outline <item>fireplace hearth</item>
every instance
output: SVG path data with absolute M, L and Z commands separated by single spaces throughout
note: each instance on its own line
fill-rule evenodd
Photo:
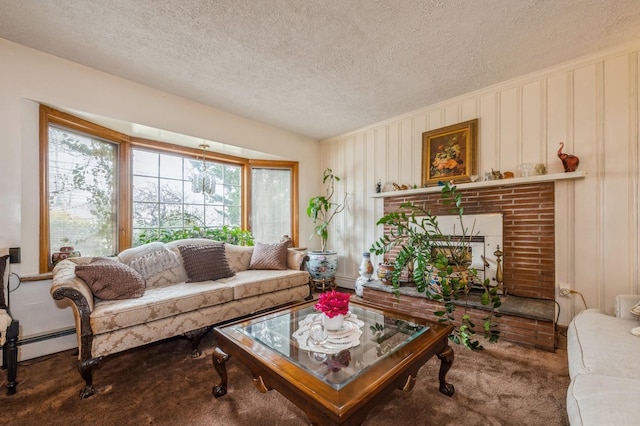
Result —
M 496 311 L 503 315 L 495 319 L 501 334 L 500 339 L 539 349 L 553 352 L 555 348 L 555 301 L 549 300 L 523 297 L 508 295 L 501 296 L 502 306 Z M 433 312 L 442 308 L 439 303 L 428 299 L 424 293 L 419 293 L 413 284 L 407 283 L 401 283 L 396 296 L 394 287 L 376 280 L 364 283 L 363 300 L 369 304 L 408 312 L 412 315 L 435 321 L 438 319 Z M 489 310 L 481 304 L 479 295 L 470 294 L 468 304 L 468 313 L 475 322 L 480 323 Z M 457 309 L 455 314 L 457 319 L 462 314 L 463 309 Z M 459 300 L 459 305 L 466 305 L 467 301 Z

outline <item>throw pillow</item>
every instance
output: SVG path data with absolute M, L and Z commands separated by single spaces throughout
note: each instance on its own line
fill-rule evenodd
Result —
M 634 306 L 630 308 L 630 312 L 635 315 L 640 316 L 640 302 L 634 305 Z
M 225 243 L 225 251 L 228 262 L 230 267 L 233 271 L 237 273 L 241 271 L 245 271 L 249 269 L 249 267 L 254 247 L 252 246 L 241 246 L 228 243 Z
M 122 262 L 128 265 L 137 271 L 146 280 L 169 269 L 179 265 L 179 261 L 175 253 L 170 250 L 162 243 L 156 242 L 125 250 L 118 255 L 118 259 Z
M 117 256 L 120 261 L 128 265 L 133 261 L 140 257 L 153 252 L 160 250 L 166 246 L 160 242 L 153 242 L 130 248 L 122 251 Z
M 163 249 L 146 254 L 138 258 L 131 262 L 130 266 L 142 275 L 146 279 L 150 278 L 158 274 L 174 267 L 179 264 L 178 258 L 174 253 L 164 247 Z
M 135 298 L 141 297 L 144 293 L 145 289 L 145 281 L 139 273 L 130 267 L 119 261 L 106 258 L 96 258 L 90 263 L 76 266 L 75 271 L 76 276 L 84 280 L 91 289 L 94 295 L 99 298 L 105 300 L 117 300 Z
M 257 243 L 253 251 L 249 269 L 259 269 L 282 270 L 287 269 L 287 257 L 289 242 L 285 241 L 280 243 L 268 244 Z
M 179 246 L 180 253 L 183 259 L 183 262 L 188 278 L 187 282 L 196 282 L 221 279 L 236 275 L 230 268 L 225 253 L 225 248 L 223 243 L 214 243 L 205 245 L 183 245 Z

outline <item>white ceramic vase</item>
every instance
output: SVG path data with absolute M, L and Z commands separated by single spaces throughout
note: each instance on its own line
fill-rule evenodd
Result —
M 358 297 L 363 297 L 364 293 L 364 285 L 369 281 L 368 279 L 361 276 L 356 279 L 355 286 L 355 292 Z
M 343 326 L 345 318 L 345 315 L 339 314 L 331 318 L 325 314 L 323 316 L 323 320 L 326 330 L 331 331 L 335 331 L 340 330 Z

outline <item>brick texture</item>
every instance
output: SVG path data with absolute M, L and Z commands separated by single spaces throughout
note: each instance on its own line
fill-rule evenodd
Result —
M 460 190 L 465 214 L 503 213 L 503 259 L 504 285 L 509 294 L 525 297 L 555 299 L 555 254 L 554 231 L 554 182 L 543 182 L 510 186 L 488 187 L 470 190 Z M 401 204 L 410 201 L 435 215 L 450 214 L 450 206 L 443 205 L 440 192 L 384 198 L 384 214 L 394 210 L 398 210 Z M 394 257 L 392 252 L 389 257 Z
M 554 322 L 506 315 L 494 319 L 500 333 L 500 339 L 525 346 L 552 352 L 555 351 L 555 329 Z M 363 299 L 366 303 L 383 308 L 391 308 L 408 313 L 419 318 L 424 318 L 428 320 L 437 321 L 437 317 L 432 312 L 442 309 L 442 305 L 437 302 L 429 300 L 423 297 L 417 297 L 401 294 L 397 296 L 391 293 L 365 287 L 363 295 Z M 466 313 L 476 325 L 476 329 L 478 333 L 478 339 L 482 342 L 482 320 L 487 314 L 486 310 L 470 308 L 466 310 L 459 306 L 454 312 L 455 322 L 459 326 L 461 316 Z
M 465 214 L 503 213 L 503 258 L 504 286 L 510 295 L 534 298 L 555 299 L 554 182 L 539 183 L 460 190 Z M 501 333 L 501 339 L 527 346 L 550 351 L 555 351 L 555 326 L 553 322 L 506 315 L 495 320 Z M 365 287 L 364 301 L 378 306 L 399 309 L 424 318 L 434 320 L 433 311 L 440 308 L 436 302 L 406 295 L 399 296 Z M 403 203 L 412 202 L 435 215 L 451 214 L 450 207 L 443 205 L 440 192 L 393 197 L 384 198 L 384 213 L 398 210 Z M 470 308 L 467 312 L 478 326 L 487 311 Z M 457 321 L 464 309 L 456 309 Z M 388 257 L 392 259 L 395 253 L 391 252 Z

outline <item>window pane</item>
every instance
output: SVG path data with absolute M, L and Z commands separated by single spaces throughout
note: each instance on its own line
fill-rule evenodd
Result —
M 118 145 L 50 125 L 49 130 L 49 194 L 50 252 L 57 252 L 61 246 L 71 245 L 84 256 L 109 256 L 117 253 L 117 232 L 116 179 L 118 175 L 117 158 Z
M 182 172 L 183 166 L 183 161 L 182 157 L 172 155 L 160 154 L 160 177 L 178 179 L 182 180 L 183 176 Z
M 183 212 L 182 205 L 170 204 L 160 204 L 160 228 L 183 228 Z
M 160 179 L 160 196 L 161 202 L 170 203 L 182 203 L 183 201 L 182 191 L 183 187 L 183 182 L 181 181 L 164 179 Z
M 133 154 L 133 174 L 137 175 L 152 176 L 158 176 L 159 162 L 159 154 L 151 152 L 139 150 L 135 150 Z
M 223 188 L 224 194 L 225 205 L 234 205 L 236 206 L 240 204 L 241 196 L 240 187 L 232 186 L 225 185 Z
M 133 228 L 144 228 L 157 227 L 159 223 L 158 204 L 156 203 L 151 203 L 133 202 Z
M 133 192 L 134 190 L 133 198 L 136 200 L 148 202 L 158 202 L 158 179 L 154 178 L 139 176 L 133 176 Z
M 230 226 L 240 226 L 241 222 L 241 211 L 239 206 L 225 206 L 225 213 L 224 224 Z
M 235 166 L 225 165 L 224 170 L 224 181 L 227 185 L 231 185 L 240 186 L 241 184 L 241 171 L 240 167 Z
M 291 170 L 283 169 L 253 168 L 252 173 L 252 205 L 251 214 L 252 232 L 256 241 L 266 243 L 279 241 L 282 235 L 291 235 Z
M 205 212 L 206 210 L 206 227 L 223 227 L 223 212 L 220 207 L 212 206 L 207 206 Z
M 224 165 L 219 163 L 215 163 L 207 162 L 207 166 L 206 170 L 211 173 L 214 177 L 217 184 L 221 184 L 225 182 L 224 171 Z
M 204 228 L 218 228 L 224 225 L 241 226 L 241 185 L 242 167 L 207 160 L 205 164 L 200 160 L 178 155 L 157 154 L 153 155 L 146 151 L 134 148 L 134 169 L 133 184 L 134 218 L 133 225 L 135 246 L 163 235 L 163 230 L 191 229 L 195 227 Z M 156 169 L 146 162 L 157 164 Z
M 204 227 L 205 225 L 205 209 L 204 205 L 185 205 L 185 226 L 188 227 L 195 227 L 193 226 Z

